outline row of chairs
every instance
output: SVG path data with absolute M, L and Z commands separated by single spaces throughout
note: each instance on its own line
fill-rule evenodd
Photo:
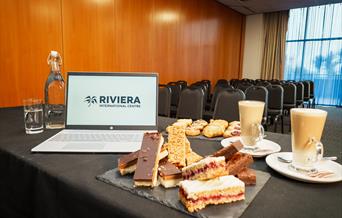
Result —
M 216 119 L 237 120 L 239 119 L 238 101 L 243 100 L 257 100 L 265 102 L 265 106 L 263 123 L 266 129 L 268 125 L 273 124 L 276 132 L 279 119 L 281 120 L 281 131 L 284 132 L 283 116 L 288 114 L 291 108 L 303 106 L 305 85 L 301 82 L 283 82 L 279 84 L 262 81 L 264 86 L 259 83 L 253 84 L 249 81 L 242 80 L 238 82 L 236 80 L 233 85 L 219 80 L 215 86 L 213 94 L 210 93 L 211 86 L 209 80 L 203 80 L 187 86 L 186 81 L 179 81 L 170 83 L 166 85 L 160 85 L 159 90 L 159 115 L 166 116 L 170 116 L 173 111 L 176 118 L 208 119 L 212 118 Z M 178 101 L 174 96 L 175 90 L 179 92 Z M 245 86 L 250 85 L 244 89 L 241 84 Z

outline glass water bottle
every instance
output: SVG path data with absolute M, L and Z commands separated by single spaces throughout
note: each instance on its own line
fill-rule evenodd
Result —
M 65 83 L 63 77 L 62 77 L 60 68 L 62 64 L 62 60 L 61 57 L 57 51 L 51 51 L 48 57 L 47 61 L 50 68 L 50 73 L 45 84 L 45 125 L 46 129 L 57 129 L 64 128 L 65 124 Z

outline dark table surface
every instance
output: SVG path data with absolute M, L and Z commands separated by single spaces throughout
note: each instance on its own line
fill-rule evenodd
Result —
M 31 148 L 59 131 L 51 130 L 35 135 L 26 135 L 24 129 L 22 108 L 17 108 L 0 108 L 0 217 L 183 217 L 188 216 L 159 204 L 132 194 L 113 186 L 108 185 L 95 179 L 95 176 L 117 166 L 117 161 L 119 154 L 57 154 L 30 153 Z M 252 168 L 270 173 L 272 177 L 241 216 L 244 217 L 342 217 L 342 183 L 320 184 L 310 184 L 290 179 L 279 174 L 266 165 L 264 158 L 256 159 Z M 217 150 L 221 147 L 219 141 L 212 141 L 196 139 L 190 139 L 192 149 L 202 155 L 210 154 Z M 267 139 L 274 141 L 281 145 L 283 151 L 290 151 L 290 136 L 267 132 Z M 329 139 L 323 138 L 326 155 L 339 155 L 339 147 L 329 143 Z M 159 118 L 160 130 L 164 130 L 167 125 L 174 120 L 166 118 Z M 341 156 L 337 162 L 341 163 Z

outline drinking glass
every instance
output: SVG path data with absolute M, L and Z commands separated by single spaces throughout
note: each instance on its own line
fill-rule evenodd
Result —
M 258 142 L 262 140 L 264 137 L 264 129 L 261 123 L 263 116 L 264 109 L 265 105 L 265 103 L 260 101 L 256 101 L 244 100 L 245 101 L 240 101 L 238 102 L 239 106 L 239 112 L 241 128 L 241 132 L 240 139 L 242 143 L 245 147 L 252 146 L 256 146 Z
M 35 134 L 43 132 L 43 107 L 42 100 L 40 99 L 31 98 L 29 99 L 24 99 L 23 101 L 24 115 L 24 122 L 26 134 Z
M 323 145 L 320 141 L 324 127 L 327 115 L 326 111 L 318 109 L 298 108 L 294 108 L 290 110 L 291 122 L 291 133 L 292 153 L 293 157 L 292 164 L 290 165 L 293 169 L 300 170 L 310 171 L 315 169 L 315 165 L 320 161 L 323 156 Z

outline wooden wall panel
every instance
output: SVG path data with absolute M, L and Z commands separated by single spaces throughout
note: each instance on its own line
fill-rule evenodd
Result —
M 0 0 L 0 6 L 1 10 L 0 15 L 0 76 L 1 80 L 0 91 L 0 107 L 21 105 L 24 98 L 35 97 L 43 98 L 43 93 L 45 81 L 49 73 L 49 69 L 46 61 L 49 51 L 55 49 L 62 52 L 61 23 L 61 9 L 59 1 L 51 0 Z
M 182 79 L 190 83 L 204 79 L 210 79 L 213 83 L 222 78 L 239 78 L 241 70 L 244 16 L 230 9 L 214 0 L 68 0 L 1 0 L 0 27 L 4 31 L 0 31 L 0 40 L 1 44 L 0 57 L 1 63 L 0 68 L 1 78 L 5 80 L 6 85 L 0 87 L 0 107 L 21 105 L 21 99 L 32 96 L 43 97 L 43 86 L 48 73 L 46 62 L 46 56 L 51 49 L 55 49 L 61 52 L 64 63 L 64 72 L 71 71 L 99 71 L 158 72 L 160 76 L 160 82 L 165 83 Z

